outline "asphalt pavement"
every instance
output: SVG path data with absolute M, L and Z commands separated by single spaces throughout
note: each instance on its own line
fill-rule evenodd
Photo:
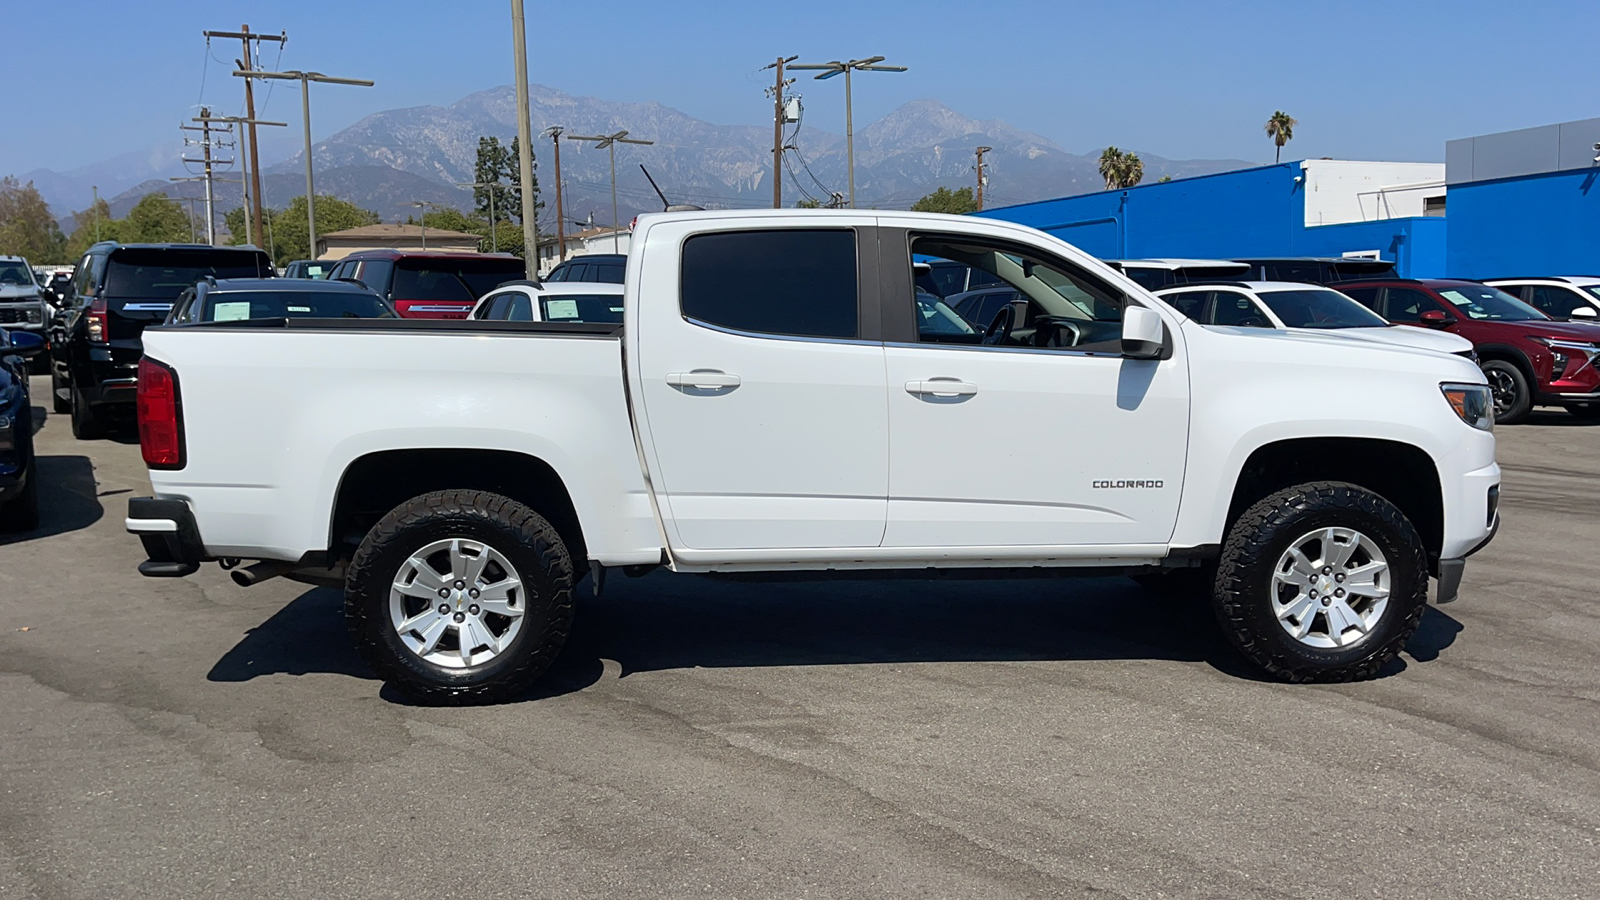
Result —
M 994 897 L 1581 898 L 1600 896 L 1600 617 L 1594 615 L 1600 431 L 1557 411 L 1499 430 L 1504 524 L 1496 541 L 1469 563 L 1459 602 L 1430 610 L 1402 661 L 1371 683 L 1297 687 L 1258 680 L 1225 646 L 1205 610 L 1156 598 L 1124 579 L 750 584 L 664 574 L 609 581 L 604 597 L 580 603 L 572 641 L 536 696 L 494 708 L 424 709 L 384 689 L 349 648 L 337 593 L 280 580 L 240 589 L 213 565 L 182 581 L 140 578 L 140 543 L 122 530 L 126 499 L 149 489 L 133 439 L 77 442 L 62 415 L 47 418 L 38 437 L 44 523 L 36 534 L 0 537 L 0 898 Z

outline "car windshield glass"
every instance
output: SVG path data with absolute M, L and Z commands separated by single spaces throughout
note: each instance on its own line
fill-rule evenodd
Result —
M 353 291 L 231 291 L 209 294 L 195 321 L 218 322 L 253 319 L 302 318 L 394 318 L 390 308 L 377 295 Z
M 1260 300 L 1288 327 L 1297 328 L 1331 329 L 1361 327 L 1386 327 L 1387 322 L 1350 298 L 1333 290 L 1300 290 L 1264 291 L 1259 293 Z
M 926 335 L 969 335 L 976 334 L 975 329 L 964 319 L 935 295 L 919 288 L 916 292 L 916 305 L 919 322 L 919 333 Z
M 471 259 L 453 260 L 432 258 L 399 260 L 390 294 L 396 299 L 417 300 L 454 300 L 472 302 L 505 282 L 523 277 L 525 273 L 524 263 L 520 259 L 509 257 L 502 259 Z
M 1457 286 L 1439 289 L 1439 294 L 1459 309 L 1465 315 L 1472 320 L 1507 321 L 1544 320 L 1548 317 L 1501 290 L 1486 286 Z
M 170 300 L 208 275 L 217 279 L 270 277 L 274 274 L 264 254 L 198 250 L 149 249 L 145 250 L 126 250 L 115 254 L 108 264 L 105 279 L 105 293 L 116 298 L 145 298 Z
M 568 294 L 564 295 L 541 297 L 542 320 L 553 322 L 595 323 L 618 324 L 623 321 L 623 297 L 619 294 L 608 295 L 590 294 Z
M 1600 285 L 1588 285 L 1581 288 L 1597 299 L 1600 299 Z
M 15 285 L 33 285 L 34 283 L 31 271 L 25 264 L 19 262 L 5 261 L 0 261 L 0 284 Z

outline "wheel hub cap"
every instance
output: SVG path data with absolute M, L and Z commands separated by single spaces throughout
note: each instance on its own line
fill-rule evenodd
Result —
M 457 538 L 435 541 L 419 549 L 401 564 L 392 585 L 389 606 L 391 622 L 404 647 L 425 661 L 446 668 L 464 668 L 487 663 L 506 650 L 521 630 L 525 608 L 524 590 L 515 567 L 501 554 L 483 542 Z
M 1280 557 L 1272 581 L 1272 607 L 1277 621 L 1290 636 L 1304 645 L 1324 649 L 1341 649 L 1364 641 L 1385 614 L 1390 592 L 1390 570 L 1385 556 L 1373 540 L 1357 530 L 1337 527 L 1317 529 L 1298 538 Z

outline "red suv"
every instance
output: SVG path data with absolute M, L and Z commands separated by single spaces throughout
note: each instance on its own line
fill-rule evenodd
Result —
M 508 254 L 490 254 L 404 251 L 389 249 L 356 251 L 339 261 L 328 278 L 357 280 L 390 301 L 401 318 L 465 319 L 478 299 L 502 283 L 525 278 L 524 260 Z
M 1497 288 L 1471 281 L 1443 279 L 1410 280 L 1386 279 L 1339 283 L 1338 288 L 1393 323 L 1446 330 L 1467 338 L 1473 343 L 1494 397 L 1496 420 L 1511 423 L 1524 419 L 1534 405 L 1561 405 L 1574 414 L 1584 418 L 1600 416 L 1600 375 L 1594 362 L 1600 354 L 1600 325 L 1553 321 L 1539 311 Z

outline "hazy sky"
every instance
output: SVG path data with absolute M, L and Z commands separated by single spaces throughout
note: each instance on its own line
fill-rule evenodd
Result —
M 718 0 L 528 2 L 531 80 L 571 93 L 628 101 L 656 101 L 718 124 L 770 124 L 762 67 L 780 53 L 814 61 L 882 54 L 911 71 L 858 77 L 855 92 L 856 121 L 863 125 L 913 97 L 935 97 L 967 116 L 1003 119 L 1079 153 L 1114 145 L 1173 158 L 1234 158 L 1270 162 L 1273 150 L 1261 127 L 1273 109 L 1282 108 L 1301 121 L 1285 156 L 1441 161 L 1446 139 L 1600 115 L 1593 82 L 1597 0 L 1505 2 L 1164 2 L 816 0 L 776 5 Z M 513 81 L 508 0 L 251 0 L 7 0 L 0 65 L 10 124 L 0 145 L 0 174 L 74 167 L 169 141 L 202 100 L 231 115 L 243 106 L 240 80 L 229 75 L 239 42 L 204 42 L 202 29 L 289 32 L 280 66 L 377 80 L 377 88 L 313 87 L 314 134 L 319 140 L 377 110 L 452 102 L 469 93 Z M 809 123 L 842 132 L 842 80 L 803 81 Z M 291 122 L 266 149 L 279 158 L 297 146 L 300 113 L 296 86 L 284 83 L 257 115 Z M 276 47 L 266 46 L 265 64 L 280 65 Z

